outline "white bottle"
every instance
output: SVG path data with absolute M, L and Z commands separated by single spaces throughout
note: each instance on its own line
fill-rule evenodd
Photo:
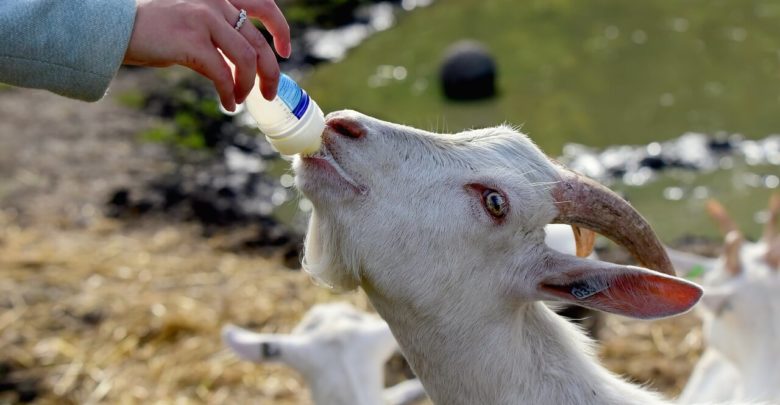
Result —
M 276 97 L 271 101 L 264 99 L 256 84 L 245 101 L 246 107 L 250 114 L 257 122 L 258 127 L 266 136 L 268 140 L 275 149 L 283 155 L 306 154 L 312 154 L 319 150 L 321 142 L 321 136 L 325 128 L 324 115 L 316 102 L 287 75 L 281 74 Z

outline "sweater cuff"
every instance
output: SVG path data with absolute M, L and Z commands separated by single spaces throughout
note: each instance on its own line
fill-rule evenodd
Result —
M 45 89 L 64 96 L 93 102 L 102 98 L 122 63 L 133 29 L 136 12 L 136 0 L 81 0 L 77 1 L 45 0 L 28 0 L 21 2 L 10 2 L 0 7 L 0 37 L 5 39 L 0 42 L 0 81 L 23 87 Z
M 82 60 L 80 64 L 85 67 L 83 80 L 81 84 L 84 88 L 69 95 L 87 101 L 97 101 L 104 96 L 111 82 L 116 75 L 122 63 L 129 44 L 134 25 L 136 12 L 136 0 L 91 0 L 84 3 L 91 3 L 84 10 L 84 17 L 88 29 L 85 33 L 91 40 L 82 42 L 78 53 L 84 56 L 88 60 Z

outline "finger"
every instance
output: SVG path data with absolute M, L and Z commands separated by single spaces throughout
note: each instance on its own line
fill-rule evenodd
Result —
M 258 18 L 263 24 L 266 29 L 270 32 L 274 39 L 274 47 L 279 55 L 288 59 L 291 53 L 290 34 L 289 26 L 283 14 L 277 5 L 273 0 L 228 0 L 237 8 L 242 9 L 246 9 L 249 15 Z
M 210 33 L 214 42 L 225 54 L 232 62 L 235 67 L 235 85 L 234 92 L 237 104 L 243 102 L 251 90 L 255 80 L 257 60 L 257 54 L 254 48 L 245 37 L 231 26 L 221 19 L 218 18 L 209 23 Z M 238 15 L 238 10 L 236 10 L 234 15 Z
M 271 100 L 276 96 L 280 74 L 280 70 L 275 55 L 262 34 L 257 28 L 250 24 L 241 28 L 240 32 L 254 48 L 257 56 L 256 66 L 260 81 L 259 85 L 264 98 Z
M 266 99 L 271 100 L 276 97 L 280 78 L 280 70 L 273 52 L 267 42 L 262 49 L 264 51 L 258 55 L 257 70 L 261 80 L 260 86 L 261 92 Z
M 211 80 L 214 84 L 220 99 L 222 105 L 229 111 L 234 111 L 236 106 L 235 101 L 233 78 L 230 71 L 222 56 L 216 49 L 212 43 L 195 47 L 196 51 L 184 56 L 184 60 L 179 63 L 192 69 Z
M 246 22 L 238 31 L 254 49 L 256 56 L 256 72 L 260 79 L 259 87 L 264 98 L 271 101 L 276 95 L 280 72 L 276 57 L 262 33 L 252 24 L 248 22 Z M 236 10 L 230 2 L 225 2 L 224 12 L 228 21 L 232 18 L 238 19 L 239 10 Z M 255 71 L 251 72 L 254 76 Z

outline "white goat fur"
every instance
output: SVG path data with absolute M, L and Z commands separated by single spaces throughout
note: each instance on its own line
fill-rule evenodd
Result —
M 506 126 L 444 136 L 381 121 L 350 111 L 330 114 L 328 119 L 348 120 L 366 133 L 357 139 L 326 132 L 323 136 L 330 167 L 298 157 L 294 163 L 297 187 L 315 204 L 305 245 L 304 268 L 317 278 L 341 290 L 362 286 L 381 316 L 387 320 L 404 353 L 432 399 L 438 404 L 648 404 L 664 402 L 659 396 L 622 380 L 601 366 L 594 357 L 591 341 L 572 325 L 543 305 L 535 287 L 551 270 L 545 264 L 565 257 L 544 246 L 544 227 L 558 214 L 547 187 L 559 179 L 556 166 L 525 136 Z M 494 224 L 477 199 L 464 190 L 464 184 L 487 184 L 504 191 L 510 203 L 510 214 L 502 226 Z M 631 267 L 597 262 L 606 268 L 627 270 Z
M 310 388 L 313 402 L 318 405 L 401 405 L 423 397 L 425 393 L 418 380 L 408 380 L 388 389 L 384 389 L 384 364 L 399 349 L 386 323 L 377 316 L 360 311 L 347 303 L 330 303 L 313 306 L 290 334 L 261 334 L 230 325 L 223 328 L 223 340 L 240 358 L 255 362 L 282 362 L 292 367 L 302 375 Z

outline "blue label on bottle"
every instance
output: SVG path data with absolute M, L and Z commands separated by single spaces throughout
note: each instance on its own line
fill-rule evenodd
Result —
M 309 97 L 307 93 L 299 87 L 295 81 L 285 74 L 281 74 L 277 93 L 277 97 L 279 97 L 295 116 L 300 119 L 303 115 L 308 107 L 309 103 Z

